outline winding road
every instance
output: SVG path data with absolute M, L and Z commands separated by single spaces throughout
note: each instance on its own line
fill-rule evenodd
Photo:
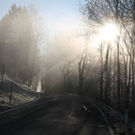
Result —
M 107 125 L 100 111 L 91 103 L 84 97 L 75 95 L 62 95 L 46 96 L 45 94 L 41 94 L 41 96 L 39 100 L 34 103 L 31 104 L 21 108 L 2 114 L 0 114 L 0 135 L 111 135 Z

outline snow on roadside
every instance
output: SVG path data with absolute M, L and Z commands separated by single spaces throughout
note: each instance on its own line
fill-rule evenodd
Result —
M 26 85 L 22 84 L 18 81 L 17 82 L 10 78 L 6 75 L 4 75 L 4 80 L 3 85 L 0 89 L 0 112 L 7 109 L 17 106 L 24 104 L 33 100 L 37 97 L 37 93 L 32 89 Z M 12 98 L 12 102 L 10 107 L 9 105 L 9 98 L 11 86 L 12 81 L 13 83 Z M 0 83 L 1 81 L 1 74 L 0 76 Z
M 88 100 L 89 100 L 95 104 L 100 108 L 101 108 L 101 109 L 106 115 L 111 124 L 113 129 L 114 129 L 114 135 L 135 135 L 135 128 L 134 121 L 130 119 L 129 118 L 129 122 L 127 126 L 124 124 L 124 115 L 122 114 L 118 111 L 108 106 L 102 102 L 91 98 L 88 98 Z

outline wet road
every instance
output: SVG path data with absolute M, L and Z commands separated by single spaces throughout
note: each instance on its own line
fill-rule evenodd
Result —
M 36 102 L 32 104 L 16 110 L 3 114 L 0 115 L 0 135 L 110 135 L 107 125 L 100 112 L 96 107 L 83 97 L 74 95 L 56 96 L 46 96 L 42 94 L 40 99 Z

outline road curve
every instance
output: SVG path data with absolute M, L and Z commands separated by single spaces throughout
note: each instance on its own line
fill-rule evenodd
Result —
M 109 131 L 106 123 L 101 113 L 96 107 L 96 106 L 86 100 L 84 97 L 75 95 L 47 96 L 43 94 L 42 94 L 40 99 L 36 102 L 34 103 L 10 112 L 5 113 L 0 115 L 0 135 L 111 135 Z

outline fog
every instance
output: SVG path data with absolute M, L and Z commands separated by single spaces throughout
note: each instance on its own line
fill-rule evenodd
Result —
M 4 72 L 12 77 L 19 78 L 24 83 L 36 90 L 41 91 L 47 94 L 73 94 L 88 95 L 94 98 L 99 99 L 115 108 L 120 109 L 123 113 L 126 103 L 125 98 L 129 93 L 130 105 L 130 110 L 133 106 L 135 94 L 134 89 L 134 34 L 135 36 L 134 27 L 134 14 L 133 3 L 128 1 L 124 4 L 126 8 L 127 2 L 133 12 L 128 11 L 122 4 L 117 10 L 111 1 L 104 2 L 91 0 L 91 2 L 87 1 L 80 2 L 78 5 L 80 12 L 80 21 L 68 24 L 60 22 L 55 32 L 52 34 L 43 19 L 37 7 L 33 4 L 29 4 L 27 7 L 23 6 L 18 7 L 14 4 L 5 16 L 4 15 L 0 22 L 0 62 L 1 70 L 4 63 L 6 67 Z

